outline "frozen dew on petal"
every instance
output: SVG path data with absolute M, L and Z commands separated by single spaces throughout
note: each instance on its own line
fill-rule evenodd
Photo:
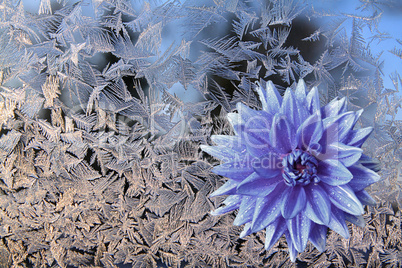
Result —
M 276 148 L 280 153 L 285 154 L 290 153 L 296 147 L 295 132 L 293 124 L 289 123 L 288 118 L 284 115 L 278 113 L 277 115 L 276 113 L 272 122 L 272 127 L 269 133 L 270 140 L 272 147 Z
M 319 224 L 328 225 L 330 218 L 330 213 L 331 203 L 327 196 L 327 195 L 323 188 L 318 184 L 317 184 L 310 187 L 306 187 L 306 191 L 307 201 L 305 213 L 311 220 Z
M 315 224 L 313 223 L 311 227 L 312 232 L 311 230 L 309 237 L 310 240 L 313 244 L 318 250 L 320 252 L 321 252 L 325 251 L 325 247 L 327 231 L 328 227 L 325 225 Z
M 280 113 L 284 114 L 289 120 L 293 125 L 297 129 L 303 121 L 308 117 L 308 113 L 307 108 L 304 104 L 304 101 L 300 100 L 301 96 L 302 98 L 303 93 L 298 92 L 299 101 L 295 94 L 294 94 L 292 89 L 288 88 L 285 93 L 282 105 L 280 111 Z
M 298 252 L 303 252 L 307 244 L 310 232 L 311 222 L 311 220 L 302 213 L 299 213 L 294 217 L 286 221 L 287 225 L 291 237 L 296 248 Z
M 285 219 L 290 219 L 294 217 L 299 214 L 302 210 L 304 210 L 306 203 L 306 194 L 304 189 L 305 188 L 301 186 L 289 187 L 289 185 L 283 194 L 281 209 L 282 215 Z
M 320 114 L 317 112 L 315 112 L 306 119 L 298 128 L 296 133 L 296 137 L 298 142 L 298 148 L 304 150 L 310 151 L 314 150 L 320 153 L 321 149 L 319 143 L 323 133 L 323 125 Z
M 285 219 L 281 217 L 278 217 L 278 218 L 266 227 L 265 249 L 268 250 L 275 244 L 287 229 L 287 227 Z
M 282 102 L 282 98 L 274 85 L 271 81 L 268 81 L 267 83 L 266 81 L 265 90 L 262 86 L 262 82 L 257 88 L 257 92 L 259 95 L 260 99 L 262 103 L 263 110 L 269 113 L 274 114 L 280 109 Z
M 221 160 L 222 164 L 214 167 L 212 171 L 229 179 L 210 196 L 227 195 L 224 205 L 211 214 L 216 215 L 238 210 L 234 225 L 244 225 L 244 229 L 240 236 L 244 237 L 260 230 L 266 229 L 265 249 L 269 250 L 281 236 L 286 235 L 290 259 L 295 262 L 298 252 L 303 252 L 309 239 L 320 252 L 325 250 L 327 228 L 330 228 L 344 237 L 350 237 L 346 221 L 364 227 L 364 205 L 372 205 L 376 203 L 364 189 L 379 180 L 378 171 L 379 163 L 363 154 L 362 145 L 371 132 L 373 128 L 353 129 L 362 111 L 348 113 L 345 99 L 336 99 L 321 108 L 318 89 L 314 87 L 308 92 L 305 82 L 301 79 L 296 86 L 296 91 L 288 88 L 282 98 L 271 81 L 260 81 L 256 89 L 262 105 L 262 111 L 255 110 L 242 104 L 237 105 L 238 113 L 229 113 L 228 117 L 234 129 L 235 136 L 216 135 L 211 138 L 217 146 L 201 146 L 203 151 Z

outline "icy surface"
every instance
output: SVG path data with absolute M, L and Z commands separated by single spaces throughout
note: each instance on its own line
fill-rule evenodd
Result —
M 402 37 L 391 35 L 379 28 L 382 16 L 391 10 L 401 13 L 401 4 L 397 1 L 354 0 L 359 8 L 350 13 L 293 0 L 252 1 L 238 0 L 183 1 L 99 0 L 88 1 L 42 0 L 37 7 L 25 5 L 34 1 L 0 0 L 0 238 L 0 267 L 68 267 L 89 266 L 113 267 L 124 263 L 134 267 L 230 267 L 291 266 L 286 241 L 282 239 L 269 251 L 264 250 L 264 231 L 239 239 L 242 227 L 232 226 L 236 213 L 215 217 L 209 213 L 222 205 L 223 198 L 208 196 L 228 180 L 210 171 L 219 161 L 200 150 L 200 145 L 212 145 L 211 135 L 233 134 L 225 115 L 236 111 L 236 104 L 240 102 L 257 110 L 261 109 L 256 83 L 271 80 L 282 93 L 303 77 L 309 90 L 317 85 L 323 106 L 337 96 L 346 97 L 348 110 L 365 109 L 356 127 L 374 127 L 374 131 L 363 147 L 364 153 L 379 160 L 381 181 L 366 189 L 377 202 L 377 207 L 366 208 L 364 228 L 350 225 L 351 238 L 345 240 L 333 231 L 328 234 L 325 251 L 320 253 L 310 243 L 297 260 L 312 266 L 373 266 L 398 267 L 402 265 L 401 223 L 402 183 L 402 122 L 396 116 L 402 100 L 399 92 L 402 82 L 397 69 L 390 76 L 382 70 L 386 53 L 401 61 Z M 371 48 L 384 40 L 394 40 L 393 49 L 373 53 Z M 185 91 L 191 98 L 175 93 Z

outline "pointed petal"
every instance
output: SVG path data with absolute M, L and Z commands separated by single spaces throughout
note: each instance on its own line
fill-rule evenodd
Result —
M 316 112 L 321 116 L 320 103 L 319 95 L 317 87 L 313 87 L 308 94 L 306 98 L 307 102 L 307 106 L 310 114 L 312 114 Z
M 289 219 L 295 217 L 299 212 L 305 208 L 306 204 L 306 194 L 304 188 L 305 187 L 299 186 L 290 187 L 288 186 L 284 193 L 282 200 L 281 210 L 282 214 L 285 219 Z
M 364 111 L 364 109 L 359 109 L 361 110 L 356 111 L 354 125 L 356 124 L 359 118 L 360 118 Z
M 298 102 L 302 104 L 306 101 L 306 85 L 303 79 L 299 79 L 298 83 L 297 84 L 295 92 L 295 96 Z
M 228 113 L 227 116 L 227 118 L 229 122 L 232 126 L 235 134 L 239 136 L 241 134 L 242 130 L 244 127 L 245 122 L 242 120 L 241 116 L 237 113 Z
M 344 185 L 334 186 L 323 184 L 324 188 L 328 194 L 329 198 L 333 205 L 344 211 L 353 215 L 360 215 L 364 213 L 363 207 L 361 203 L 353 191 L 348 185 Z
M 235 155 L 245 154 L 243 153 L 247 148 L 240 137 L 238 136 L 218 135 L 212 135 L 210 140 L 219 146 L 215 146 L 219 148 L 225 147 L 227 151 L 230 151 L 235 153 L 232 155 L 232 159 Z M 210 154 L 210 153 L 206 151 L 207 149 L 212 146 L 200 145 L 202 150 Z M 229 161 L 227 162 L 231 162 L 233 161 Z
M 282 217 L 278 217 L 278 218 L 266 227 L 265 250 L 266 249 L 267 250 L 271 249 L 274 244 L 276 243 L 286 230 L 287 228 L 286 222 L 284 218 Z
M 248 119 L 250 120 L 246 122 L 244 129 L 244 131 L 248 133 L 257 139 L 259 139 L 265 142 L 269 142 L 269 134 L 268 134 L 272 124 L 272 118 L 267 119 L 267 118 L 260 116 L 262 117 L 255 117 Z
M 242 225 L 248 222 L 251 222 L 253 215 L 256 202 L 256 198 L 251 196 L 244 196 L 242 199 L 237 216 L 233 222 L 233 225 L 238 226 Z
M 361 165 L 354 165 L 350 167 L 349 168 L 349 169 L 353 176 L 353 178 L 348 184 L 355 192 L 363 190 L 370 185 L 379 181 L 380 180 L 380 176 L 378 174 L 371 170 Z
M 287 187 L 284 183 L 279 183 L 273 192 L 266 197 L 258 198 L 256 203 L 256 207 L 254 212 L 252 224 L 252 232 L 256 232 L 265 228 L 271 223 L 278 217 L 280 216 L 280 208 L 281 198 L 284 188 Z
M 356 163 L 360 158 L 362 154 L 363 150 L 360 148 L 355 147 L 346 145 L 340 142 L 336 142 L 331 144 L 325 149 L 327 149 L 325 154 L 322 154 L 318 157 L 322 160 L 331 159 L 339 160 L 345 167 L 348 167 Z
M 237 106 L 240 116 L 242 120 L 241 132 L 241 136 L 244 142 L 248 148 L 250 147 L 254 148 L 258 147 L 259 151 L 263 151 L 263 154 L 267 153 L 267 145 L 269 141 L 269 131 L 271 127 L 272 123 L 273 116 L 264 111 L 257 111 L 252 109 L 241 103 L 238 103 Z M 259 158 L 261 155 L 257 155 Z
M 274 114 L 278 112 L 281 106 L 282 102 L 282 98 L 272 82 L 273 81 L 268 81 L 265 86 L 266 87 L 265 91 L 261 86 L 257 87 L 257 92 L 259 95 L 263 108 L 263 110 L 269 113 Z
M 231 195 L 236 194 L 236 190 L 238 183 L 237 181 L 231 180 L 226 181 L 224 184 L 211 194 L 210 193 L 210 197 L 214 197 L 222 195 Z
M 223 161 L 224 162 L 231 162 L 233 159 L 235 155 L 239 154 L 239 152 L 233 150 L 228 147 L 222 146 L 214 146 L 200 145 L 201 150 Z
M 292 151 L 296 146 L 295 132 L 292 124 L 289 124 L 286 116 L 275 114 L 272 124 L 271 130 L 269 134 L 270 140 L 270 144 L 275 148 L 281 153 L 288 153 Z
M 353 215 L 346 213 L 344 213 L 345 219 L 346 220 L 360 227 L 365 227 L 365 221 L 363 216 L 361 215 Z
M 288 88 L 285 93 L 282 105 L 280 111 L 280 113 L 286 115 L 288 121 L 292 123 L 295 128 L 298 128 L 303 121 L 308 117 L 308 113 L 306 107 L 305 107 L 301 104 L 298 103 L 292 89 Z
M 307 201 L 305 213 L 311 220 L 319 224 L 327 225 L 329 223 L 331 210 L 331 204 L 328 198 L 328 196 L 324 189 L 318 184 L 316 185 L 312 185 L 306 188 Z
M 252 159 L 251 163 L 256 173 L 260 175 L 261 177 L 266 178 L 272 178 L 281 175 L 281 169 L 283 168 L 282 163 L 278 155 L 270 153 L 260 158 Z
M 270 143 L 269 136 L 269 132 L 261 131 L 260 133 L 258 130 L 248 131 L 247 130 L 243 128 L 241 134 L 242 140 L 246 146 L 248 152 L 253 156 L 259 158 L 264 156 L 268 154 L 277 154 L 278 152 L 277 148 L 273 147 Z
M 250 108 L 243 104 L 239 103 L 238 102 L 237 107 L 239 114 L 228 114 L 228 118 L 234 127 L 236 131 L 237 135 L 241 137 L 241 142 L 247 147 L 247 151 L 254 156 L 260 157 L 266 154 L 271 151 L 275 151 L 275 148 L 272 148 L 269 143 L 269 135 L 270 129 L 272 124 L 273 116 L 264 111 L 257 111 Z
M 298 252 L 303 252 L 307 244 L 308 239 L 309 237 L 311 225 L 311 221 L 308 217 L 303 214 L 305 213 L 300 213 L 293 218 L 286 221 L 289 232 L 293 241 L 293 243 L 295 247 Z
M 246 223 L 244 227 L 242 232 L 240 233 L 239 238 L 241 238 L 241 239 L 251 234 L 252 233 L 251 228 L 251 223 L 249 222 L 247 223 Z
M 316 148 L 322 136 L 323 132 L 323 126 L 322 121 L 320 115 L 316 112 L 308 117 L 299 127 L 296 134 L 296 138 L 298 142 L 298 148 L 305 150 L 310 149 L 308 148 L 315 149 L 319 149 L 317 148 Z
M 310 237 L 309 235 L 310 240 L 320 253 L 325 251 L 326 242 L 327 230 L 328 229 L 327 226 L 313 223 L 312 227 L 311 228 Z
M 295 262 L 298 253 L 296 249 L 292 240 L 291 236 L 288 231 L 285 231 L 285 234 L 287 242 L 289 253 L 289 255 L 291 262 Z
M 214 167 L 211 171 L 217 174 L 237 181 L 241 181 L 248 177 L 248 176 L 254 172 L 253 167 L 252 169 L 251 163 L 244 161 L 243 162 L 239 162 L 225 163 Z
M 351 111 L 349 112 L 343 113 L 334 117 L 326 118 L 323 117 L 323 123 L 324 131 L 322 137 L 320 141 L 320 145 L 325 149 L 325 145 L 330 144 L 336 142 L 343 142 L 344 140 L 352 129 L 354 124 L 355 118 L 356 113 Z
M 366 140 L 370 135 L 372 133 L 373 129 L 372 127 L 366 127 L 368 128 L 364 128 L 356 130 L 351 130 L 348 135 L 344 143 L 350 146 L 361 147 Z
M 234 210 L 238 209 L 240 205 L 241 200 L 241 196 L 239 195 L 234 195 L 227 197 L 223 203 L 226 205 L 211 212 L 209 213 L 214 216 L 221 215 Z
M 367 155 L 362 154 L 361 158 L 359 159 L 359 163 L 361 163 L 364 167 L 369 168 L 369 169 L 374 171 L 375 172 L 379 172 L 381 169 L 381 165 L 379 161 L 377 159 L 368 157 Z
M 258 111 L 253 109 L 246 105 L 240 102 L 239 101 L 236 105 L 236 108 L 240 117 L 242 121 L 242 122 L 247 123 L 251 118 L 259 116 Z M 255 121 L 254 123 L 256 123 Z
M 363 190 L 355 193 L 355 194 L 362 204 L 365 205 L 375 206 L 376 205 L 376 201 L 364 190 Z
M 331 212 L 331 219 L 328 225 L 328 227 L 329 227 L 336 232 L 346 239 L 348 239 L 350 236 L 348 228 L 346 222 L 345 224 L 344 212 L 333 206 L 332 205 Z
M 267 177 L 263 177 L 258 174 L 254 172 L 244 180 L 237 186 L 237 194 L 250 195 L 262 197 L 266 196 L 272 192 L 275 188 L 279 182 L 283 181 L 282 177 L 280 174 L 280 170 L 278 170 L 277 175 L 272 177 L 273 178 Z
M 334 99 L 329 103 L 325 106 L 321 108 L 321 113 L 323 118 L 329 117 L 333 117 L 343 113 L 346 112 L 346 98 L 344 97 L 340 99 Z
M 245 150 L 246 148 L 242 141 L 238 136 L 218 135 L 212 135 L 211 138 L 212 141 L 218 145 L 221 146 L 229 148 L 237 152 L 241 152 Z
M 317 170 L 317 175 L 320 179 L 323 182 L 329 185 L 335 186 L 338 185 L 342 185 L 346 184 L 351 181 L 351 180 L 353 176 L 349 170 L 339 161 L 331 159 L 319 162 Z

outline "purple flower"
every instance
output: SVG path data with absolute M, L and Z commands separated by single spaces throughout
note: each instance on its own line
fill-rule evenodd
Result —
M 217 146 L 201 146 L 202 150 L 217 158 L 221 159 L 224 163 L 213 168 L 212 172 L 230 178 L 227 182 L 210 196 L 228 195 L 224 202 L 225 206 L 219 208 L 211 214 L 218 215 L 238 209 L 238 213 L 234 221 L 234 225 L 245 225 L 241 238 L 266 228 L 265 248 L 269 250 L 284 233 L 287 240 L 291 261 L 295 261 L 297 253 L 304 251 L 309 239 L 320 252 L 324 251 L 328 227 L 346 238 L 350 237 L 345 220 L 360 226 L 364 226 L 363 205 L 376 203 L 364 189 L 379 180 L 379 176 L 373 171 L 374 161 L 362 154 L 361 146 L 372 131 L 372 127 L 353 130 L 354 126 L 362 112 L 347 111 L 345 98 L 332 100 L 327 106 L 321 107 L 317 88 L 313 88 L 306 96 L 305 81 L 300 80 L 294 93 L 289 87 L 282 98 L 270 80 L 264 87 L 258 87 L 258 91 L 263 107 L 261 111 L 254 110 L 240 103 L 237 106 L 238 113 L 229 113 L 228 118 L 235 131 L 235 136 L 215 135 L 210 138 Z

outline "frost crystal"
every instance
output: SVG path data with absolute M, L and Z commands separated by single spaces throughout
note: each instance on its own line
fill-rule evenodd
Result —
M 210 216 L 210 211 L 222 206 L 222 197 L 208 198 L 228 180 L 210 171 L 219 161 L 200 149 L 200 145 L 212 145 L 211 136 L 236 137 L 226 115 L 235 112 L 237 102 L 261 113 L 267 108 L 259 96 L 257 82 L 272 80 L 281 99 L 287 87 L 294 89 L 298 80 L 303 78 L 308 88 L 318 87 L 320 107 L 337 97 L 344 98 L 348 111 L 365 110 L 355 123 L 354 132 L 371 126 L 374 130 L 363 146 L 365 154 L 358 160 L 364 167 L 380 171 L 381 180 L 366 189 L 379 205 L 366 208 L 364 229 L 350 224 L 351 235 L 348 240 L 341 239 L 336 232 L 328 231 L 325 253 L 319 253 L 309 242 L 297 261 L 312 266 L 380 266 L 382 260 L 390 267 L 397 265 L 401 244 L 400 205 L 402 200 L 401 181 L 395 168 L 402 165 L 402 125 L 398 117 L 401 80 L 398 72 L 387 71 L 390 56 L 399 61 L 401 42 L 383 29 L 381 22 L 389 17 L 389 10 L 398 10 L 399 1 L 352 1 L 361 6 L 348 12 L 331 8 L 329 13 L 318 1 L 276 0 L 267 1 L 225 0 L 93 0 L 0 0 L 0 267 L 114 267 L 125 264 L 134 267 L 235 267 L 290 266 L 288 248 L 283 237 L 268 251 L 264 248 L 265 229 L 239 239 L 241 228 L 232 225 L 236 211 L 219 216 Z M 282 183 L 309 186 L 316 182 L 314 159 L 319 160 L 309 152 L 300 155 L 296 152 L 275 164 L 289 167 Z M 278 161 L 276 157 L 268 158 L 260 164 Z M 393 42 L 391 47 L 382 46 L 388 41 Z

